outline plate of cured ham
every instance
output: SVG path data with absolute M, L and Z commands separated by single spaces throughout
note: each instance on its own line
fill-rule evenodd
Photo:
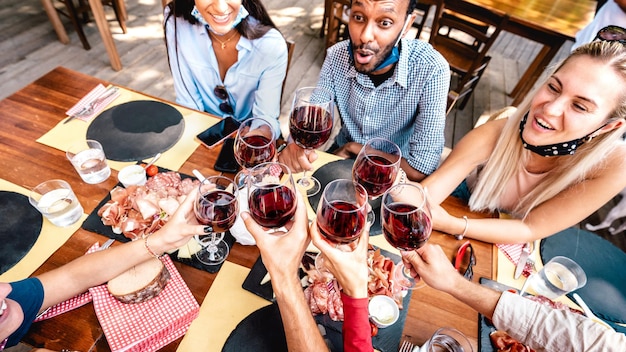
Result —
M 124 187 L 121 183 L 116 185 L 94 210 L 82 225 L 83 229 L 104 235 L 110 238 L 123 242 L 139 239 L 145 234 L 153 233 L 163 226 L 193 188 L 199 186 L 199 181 L 191 176 L 164 169 L 159 169 L 160 172 L 148 179 L 145 185 Z M 205 265 L 198 261 L 193 254 L 202 248 L 193 238 L 188 244 L 171 253 L 173 259 L 205 271 L 214 272 L 219 271 L 220 265 L 211 266 Z M 228 233 L 224 239 L 230 247 L 234 244 L 234 238 Z

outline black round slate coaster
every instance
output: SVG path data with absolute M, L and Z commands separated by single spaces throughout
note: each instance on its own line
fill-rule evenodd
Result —
M 246 351 L 255 352 L 273 352 L 288 351 L 286 343 L 286 339 L 278 305 L 274 303 L 259 309 L 243 319 L 231 333 L 223 346 L 222 351 L 242 352 Z
M 38 238 L 42 228 L 43 220 L 41 213 L 34 208 L 29 202 L 28 197 L 18 193 L 5 191 L 0 191 L 0 228 L 0 265 L 0 275 L 11 268 L 23 258 L 30 250 Z
M 317 211 L 317 209 L 323 190 L 327 184 L 336 179 L 347 179 L 352 180 L 352 168 L 354 161 L 353 159 L 343 159 L 325 164 L 313 173 L 313 177 L 317 178 L 321 186 L 321 191 L 312 196 L 308 197 L 309 202 L 313 210 Z M 381 197 L 369 201 L 375 216 L 374 224 L 371 225 L 370 230 L 370 236 L 373 236 L 382 234 L 382 229 L 380 221 L 380 215 Z
M 167 104 L 155 101 L 141 100 L 120 104 L 104 111 L 89 125 L 86 138 L 96 140 L 102 144 L 107 159 L 117 161 L 134 161 L 146 159 L 171 148 L 182 136 L 184 129 L 184 120 L 181 113 L 171 106 Z
M 611 322 L 626 323 L 626 270 L 626 254 L 608 241 L 588 231 L 572 227 L 542 240 L 540 247 L 541 261 L 545 263 L 555 256 L 564 256 L 573 260 L 583 268 L 587 277 L 587 284 L 576 291 L 583 299 L 594 313 L 603 319 Z

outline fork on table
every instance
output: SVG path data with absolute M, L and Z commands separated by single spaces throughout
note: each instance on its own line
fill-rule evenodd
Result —
M 408 340 L 404 340 L 400 346 L 398 352 L 412 352 L 415 347 L 415 345 L 409 341 Z
M 65 124 L 74 119 L 78 117 L 87 116 L 93 113 L 97 105 L 98 105 L 104 101 L 117 92 L 120 88 L 112 86 L 103 91 L 102 95 L 93 100 L 83 107 L 82 109 L 71 116 L 62 123 Z

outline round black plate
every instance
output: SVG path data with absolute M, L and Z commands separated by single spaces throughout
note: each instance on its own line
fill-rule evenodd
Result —
M 182 136 L 184 129 L 184 120 L 181 113 L 171 106 L 161 102 L 145 100 L 129 102 L 115 106 L 101 113 L 89 126 L 87 132 L 87 138 L 99 141 L 102 145 L 107 159 L 117 161 L 135 161 L 149 158 L 172 147 Z
M 231 333 L 224 345 L 222 351 L 245 352 L 245 351 L 256 352 L 273 352 L 288 351 L 282 322 L 278 305 L 275 303 L 259 309 L 243 319 Z
M 0 275 L 11 268 L 23 258 L 30 250 L 38 238 L 42 228 L 43 220 L 41 213 L 34 208 L 29 202 L 28 197 L 18 193 L 5 191 L 0 191 L 0 228 L 0 265 Z

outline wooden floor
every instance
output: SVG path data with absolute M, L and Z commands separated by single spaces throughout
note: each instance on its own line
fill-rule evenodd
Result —
M 90 22 L 85 29 L 92 50 L 84 50 L 68 18 L 62 18 L 71 40 L 71 44 L 63 45 L 58 41 L 39 0 L 3 0 L 0 10 L 0 99 L 8 96 L 57 66 L 62 66 L 165 99 L 175 101 L 175 95 L 167 60 L 163 36 L 161 0 L 126 0 L 129 17 L 127 22 L 128 32 L 124 35 L 116 22 L 112 9 L 105 7 L 123 67 L 119 72 L 112 70 L 95 24 Z M 473 96 L 463 111 L 453 110 L 448 117 L 446 128 L 446 146 L 451 147 L 481 118 L 511 103 L 512 99 L 508 95 L 540 48 L 537 44 L 504 31 L 490 50 L 492 59 Z M 323 8 L 323 0 L 263 0 L 272 17 L 286 38 L 296 41 L 295 52 L 286 85 L 282 108 L 281 121 L 285 121 L 293 91 L 298 87 L 315 85 L 323 59 L 323 39 L 319 37 Z M 626 237 L 622 234 L 613 236 L 597 232 L 626 250 Z M 561 49 L 554 61 L 559 60 L 568 54 L 572 44 L 568 41 Z M 607 211 L 608 206 L 588 219 L 597 224 Z M 422 38 L 427 40 L 429 32 L 427 27 L 422 34 Z M 59 2 L 56 7 L 63 8 Z

